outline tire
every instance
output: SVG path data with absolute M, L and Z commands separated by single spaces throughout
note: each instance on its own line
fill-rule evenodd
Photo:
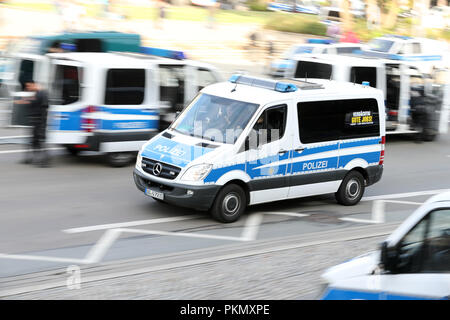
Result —
M 130 164 L 134 157 L 134 153 L 128 152 L 112 152 L 114 153 L 109 153 L 106 155 L 106 159 L 109 165 L 113 167 L 123 167 L 129 164 Z
M 80 149 L 78 149 L 72 146 L 65 146 L 65 147 L 67 151 L 70 155 L 75 156 L 79 155 L 80 151 Z
M 220 222 L 227 223 L 234 222 L 238 220 L 245 210 L 247 205 L 247 199 L 246 194 L 243 189 L 239 186 L 235 184 L 229 184 L 222 188 L 217 195 L 211 208 L 210 212 L 213 218 Z
M 350 171 L 345 177 L 340 186 L 338 190 L 335 194 L 336 199 L 338 203 L 347 206 L 351 206 L 357 204 L 363 196 L 365 189 L 365 180 L 361 173 L 354 171 Z

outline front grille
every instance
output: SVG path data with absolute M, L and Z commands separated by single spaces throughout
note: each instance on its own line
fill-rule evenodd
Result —
M 173 180 L 177 177 L 181 170 L 181 168 L 162 162 L 147 158 L 143 158 L 142 161 L 142 168 L 145 172 L 154 176 L 161 177 L 161 178 Z M 154 170 L 154 168 L 157 163 L 161 164 L 162 169 L 159 175 L 155 175 L 153 168 Z

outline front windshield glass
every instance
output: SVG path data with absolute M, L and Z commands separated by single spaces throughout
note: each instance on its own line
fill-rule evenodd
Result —
M 244 102 L 206 94 L 200 94 L 180 116 L 170 128 L 184 134 L 222 143 L 226 143 L 233 144 L 246 126 L 259 106 L 256 104 Z
M 368 44 L 371 50 L 381 52 L 389 52 L 394 42 L 389 40 L 377 39 L 371 40 Z

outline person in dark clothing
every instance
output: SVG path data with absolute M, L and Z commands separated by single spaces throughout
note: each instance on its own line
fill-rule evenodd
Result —
M 33 97 L 27 98 L 22 100 L 18 103 L 29 105 L 28 112 L 28 121 L 31 128 L 32 137 L 30 143 L 30 149 L 26 154 L 25 158 L 22 162 L 26 164 L 35 164 L 41 167 L 47 167 L 50 165 L 49 161 L 49 157 L 45 149 L 46 129 L 47 123 L 48 101 L 48 95 L 46 91 L 41 88 L 38 84 L 31 80 L 26 82 L 26 90 L 35 93 Z

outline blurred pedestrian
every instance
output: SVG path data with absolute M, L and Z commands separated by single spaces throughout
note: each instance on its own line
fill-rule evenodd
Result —
M 216 7 L 218 7 L 219 3 L 216 2 L 216 0 L 211 0 L 209 5 L 208 8 L 208 13 L 207 22 L 208 28 L 209 28 L 213 29 L 215 25 L 215 15 Z
M 330 23 L 327 28 L 327 29 L 326 33 L 328 37 L 332 38 L 333 40 L 337 40 L 339 39 L 340 29 L 338 25 L 339 24 L 334 23 Z
M 156 4 L 157 10 L 157 15 L 155 21 L 155 27 L 159 29 L 163 29 L 164 25 L 164 20 L 166 16 L 166 5 L 164 1 L 162 0 L 157 0 Z
M 41 167 L 47 167 L 51 164 L 45 146 L 48 105 L 48 96 L 47 91 L 43 89 L 36 83 L 32 80 L 26 80 L 26 91 L 35 93 L 33 96 L 17 101 L 16 103 L 29 105 L 28 112 L 28 122 L 31 128 L 32 137 L 29 146 L 29 150 L 25 153 L 25 157 L 22 163 L 29 164 L 35 164 Z

